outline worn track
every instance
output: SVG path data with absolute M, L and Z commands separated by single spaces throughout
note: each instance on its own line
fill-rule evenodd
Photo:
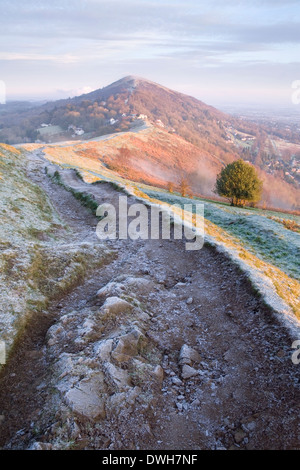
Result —
M 100 269 L 94 271 L 70 293 L 52 304 L 48 311 L 34 317 L 16 348 L 0 379 L 0 413 L 3 417 L 0 426 L 0 445 L 7 449 L 28 448 L 34 439 L 49 442 L 51 421 L 39 423 L 41 412 L 48 402 L 53 360 L 47 353 L 46 335 L 51 325 L 59 321 L 60 317 L 70 311 L 95 305 L 96 291 L 120 275 L 141 276 L 154 282 L 155 289 L 142 299 L 151 316 L 147 329 L 147 336 L 161 353 L 164 380 L 161 387 L 153 392 L 156 396 L 155 409 L 149 410 L 150 429 L 144 433 L 138 433 L 138 407 L 127 423 L 111 422 L 110 432 L 105 428 L 102 433 L 102 440 L 82 426 L 78 448 L 198 449 L 234 448 L 259 449 L 299 449 L 299 367 L 291 362 L 291 345 L 293 341 L 277 322 L 271 311 L 257 298 L 244 274 L 228 258 L 206 245 L 199 251 L 187 252 L 183 240 L 127 240 L 107 241 L 108 246 L 115 251 L 115 257 Z M 44 168 L 47 164 L 39 150 L 28 155 L 28 176 L 45 191 L 62 220 L 70 227 L 70 231 L 60 235 L 70 242 L 84 240 L 98 244 L 95 229 L 98 220 L 68 192 L 45 175 Z M 81 181 L 72 170 L 61 171 L 64 183 L 73 189 L 91 194 L 98 203 L 107 202 L 117 205 L 120 194 L 108 184 L 88 185 Z M 185 380 L 180 379 L 179 351 L 184 343 L 197 350 L 201 357 L 201 369 L 198 375 Z M 132 197 L 128 197 L 129 205 L 137 201 Z

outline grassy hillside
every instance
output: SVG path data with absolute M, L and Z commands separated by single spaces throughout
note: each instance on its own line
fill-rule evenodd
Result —
M 45 146 L 37 144 L 27 144 L 23 148 L 31 149 L 42 147 L 50 160 L 64 164 L 74 165 L 90 173 L 90 177 L 99 175 L 108 174 L 110 170 L 115 174 L 127 179 L 167 189 L 171 184 L 175 190 L 179 190 L 182 181 L 186 181 L 188 194 L 208 197 L 215 196 L 213 191 L 217 175 L 224 165 L 224 161 L 212 154 L 188 142 L 178 135 L 168 133 L 165 129 L 149 125 L 136 128 L 134 132 L 125 132 L 112 134 L 89 141 L 75 142 L 67 142 Z M 286 209 L 300 210 L 300 190 L 290 185 L 278 177 L 259 170 L 260 176 L 264 183 L 261 205 Z
M 216 174 L 221 170 L 222 164 L 220 160 L 186 141 L 179 136 L 171 135 L 165 131 L 151 126 L 143 131 L 115 134 L 109 138 L 97 141 L 84 142 L 76 144 L 47 146 L 44 150 L 48 157 L 55 162 L 74 164 L 85 169 L 89 168 L 93 171 L 98 172 L 104 168 L 118 174 L 124 178 L 163 187 L 170 183 L 179 188 L 182 179 L 188 179 L 191 184 L 191 190 L 198 194 L 212 194 Z M 25 148 L 36 148 L 30 145 Z
M 296 226 L 300 227 L 300 217 L 284 213 L 259 210 L 260 209 L 245 209 L 233 207 L 226 204 L 220 204 L 206 201 L 202 199 L 198 201 L 204 204 L 205 218 L 239 241 L 240 245 L 255 255 L 279 268 L 289 276 L 300 281 L 300 237 L 298 232 L 289 229 L 280 221 L 294 221 Z M 190 202 L 192 200 L 169 194 L 164 194 L 153 191 L 143 190 L 148 196 L 173 204 L 177 203 L 182 204 Z M 293 222 L 289 226 L 294 227 Z M 197 198 L 193 201 L 198 202 Z

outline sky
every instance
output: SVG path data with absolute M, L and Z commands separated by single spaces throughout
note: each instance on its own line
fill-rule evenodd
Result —
M 105 0 L 0 0 L 1 27 L 0 32 L 0 82 L 5 84 L 7 99 L 56 99 L 79 95 L 107 85 L 127 75 L 138 75 L 216 106 L 224 103 L 248 105 L 292 106 L 293 83 L 300 80 L 300 0 Z

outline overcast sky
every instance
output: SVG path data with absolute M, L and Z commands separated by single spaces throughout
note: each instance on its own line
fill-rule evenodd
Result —
M 138 75 L 200 99 L 210 104 L 229 103 L 265 103 L 283 106 L 291 106 L 292 82 L 300 79 L 300 0 L 82 0 L 0 0 L 1 27 L 0 32 L 0 79 L 6 83 L 7 98 L 59 98 L 72 96 L 100 88 L 127 75 Z

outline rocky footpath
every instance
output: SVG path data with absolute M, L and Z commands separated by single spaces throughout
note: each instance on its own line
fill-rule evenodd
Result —
M 121 240 L 107 241 L 102 249 L 95 234 L 97 220 L 62 185 L 58 185 L 41 171 L 32 171 L 45 163 L 42 159 L 32 157 L 30 176 L 46 193 L 61 219 L 68 225 L 70 238 L 97 247 L 98 252 L 108 253 L 101 265 L 94 265 L 88 252 L 84 258 L 91 266 L 72 288 L 59 298 L 53 297 L 49 306 L 34 316 L 0 378 L 0 446 L 6 449 L 260 449 L 293 449 L 299 447 L 299 367 L 291 362 L 291 347 L 293 340 L 254 292 L 245 275 L 226 256 L 205 245 L 199 252 L 187 252 L 182 240 Z M 68 171 L 68 184 L 74 184 L 75 190 L 87 192 L 98 201 L 117 203 L 119 193 L 108 184 L 88 186 Z M 132 196 L 128 204 L 136 202 Z
M 141 278 L 121 276 L 98 291 L 93 307 L 78 309 L 65 314 L 47 331 L 46 344 L 47 360 L 52 363 L 50 381 L 46 386 L 54 392 L 47 398 L 47 403 L 39 418 L 39 423 L 45 423 L 46 428 L 54 420 L 44 437 L 53 448 L 71 447 L 75 441 L 79 446 L 84 445 L 91 429 L 93 434 L 89 441 L 89 447 L 96 448 L 106 447 L 108 443 L 112 448 L 118 448 L 122 445 L 130 448 L 134 447 L 137 436 L 142 436 L 150 432 L 150 423 L 158 396 L 157 391 L 161 389 L 164 376 L 161 353 L 147 336 L 151 312 L 144 311 L 139 300 L 150 292 L 154 285 L 151 281 Z M 126 444 L 119 436 L 126 435 Z M 36 441 L 31 446 L 37 447 Z

